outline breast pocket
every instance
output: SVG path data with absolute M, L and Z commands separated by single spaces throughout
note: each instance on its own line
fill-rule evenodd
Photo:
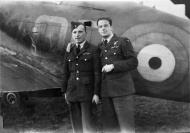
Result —
M 116 45 L 115 47 L 111 47 L 111 48 L 110 52 L 111 56 L 116 56 L 121 55 L 121 52 L 118 45 L 116 48 Z
M 75 59 L 72 57 L 68 57 L 67 60 L 69 67 L 69 71 L 75 70 L 74 69 Z
M 74 61 L 74 58 L 69 58 L 66 60 L 70 63 Z
M 92 54 L 87 54 L 89 55 L 82 55 L 80 59 L 80 61 L 84 63 L 87 62 L 91 61 L 92 59 Z

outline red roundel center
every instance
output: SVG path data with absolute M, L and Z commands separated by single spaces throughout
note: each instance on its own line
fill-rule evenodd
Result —
M 152 69 L 156 69 L 160 68 L 161 64 L 162 63 L 160 58 L 156 57 L 152 57 L 149 61 L 149 65 Z

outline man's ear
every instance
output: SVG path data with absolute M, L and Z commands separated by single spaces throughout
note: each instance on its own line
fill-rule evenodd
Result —
M 112 33 L 114 30 L 112 26 L 110 26 L 111 28 Z

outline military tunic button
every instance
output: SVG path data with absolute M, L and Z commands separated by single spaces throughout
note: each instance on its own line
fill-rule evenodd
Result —
M 77 80 L 79 80 L 78 76 L 76 79 Z
M 69 59 L 68 61 L 70 62 L 72 60 Z
M 79 73 L 78 69 L 76 72 L 77 73 Z
M 85 59 L 83 60 L 87 61 L 87 59 Z
M 106 60 L 109 58 L 105 57 Z
M 78 64 L 75 65 L 78 66 Z
M 116 53 L 113 54 L 116 55 Z
M 78 56 L 75 58 L 78 59 Z
M 107 52 L 107 50 L 104 51 Z

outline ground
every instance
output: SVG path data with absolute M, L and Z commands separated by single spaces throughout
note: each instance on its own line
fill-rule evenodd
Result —
M 69 133 L 72 131 L 69 119 L 69 115 L 67 106 L 62 98 L 30 98 L 26 105 L 24 107 L 15 109 L 9 108 L 5 108 L 4 119 L 4 128 L 9 129 L 13 129 L 18 131 L 22 133 L 44 132 L 49 133 L 58 133 L 60 132 Z M 190 103 L 172 101 L 163 99 L 153 98 L 141 96 L 134 96 L 135 104 L 135 127 L 137 133 L 144 133 L 151 132 L 149 133 L 158 132 L 163 132 L 167 133 L 172 132 L 190 132 Z

